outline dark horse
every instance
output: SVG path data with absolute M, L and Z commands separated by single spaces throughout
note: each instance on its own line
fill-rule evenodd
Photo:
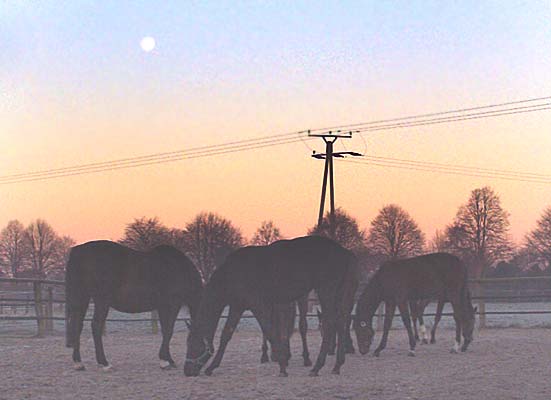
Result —
M 161 369 L 176 367 L 169 351 L 169 344 L 177 316 L 182 305 L 186 304 L 189 308 L 191 319 L 196 317 L 202 291 L 202 281 L 199 273 L 191 261 L 181 252 L 170 246 L 158 246 L 148 252 L 139 252 L 110 241 L 93 241 L 72 248 L 66 270 L 66 308 L 67 312 L 66 337 L 66 345 L 73 348 L 73 359 L 76 369 L 83 370 L 80 352 L 80 337 L 86 312 L 91 298 L 94 302 L 94 311 L 92 323 L 92 330 L 98 364 L 106 370 L 110 367 L 103 350 L 102 335 L 105 322 L 110 307 L 125 313 L 137 313 L 158 310 L 163 339 L 159 353 Z
M 381 341 L 374 353 L 376 357 L 385 348 L 396 306 L 399 308 L 402 320 L 408 332 L 410 348 L 409 355 L 414 355 L 416 343 L 412 329 L 408 302 L 436 298 L 443 301 L 445 299 L 451 302 L 456 326 L 456 335 L 455 344 L 452 351 L 458 352 L 462 333 L 464 340 L 461 350 L 465 352 L 472 339 L 476 309 L 472 307 L 469 291 L 467 285 L 467 270 L 464 264 L 455 256 L 445 253 L 435 253 L 412 258 L 386 262 L 379 269 L 370 280 L 365 290 L 362 294 L 357 304 L 354 325 L 361 355 L 367 353 L 374 335 L 374 331 L 372 327 L 372 319 L 380 303 L 385 301 L 385 310 L 384 331 Z
M 219 366 L 225 349 L 244 310 L 251 310 L 275 352 L 280 368 L 280 376 L 287 376 L 286 368 L 289 354 L 288 324 L 271 324 L 274 306 L 291 303 L 315 289 L 320 300 L 329 334 L 323 338 L 320 352 L 310 375 L 316 376 L 325 363 L 331 336 L 336 331 L 338 335 L 338 350 L 333 373 L 338 374 L 345 359 L 343 336 L 345 331 L 346 316 L 351 312 L 357 281 L 357 271 L 355 255 L 330 239 L 314 236 L 277 241 L 268 246 L 246 247 L 233 252 L 213 274 L 204 291 L 197 320 L 193 325 L 188 342 L 187 357 L 184 371 L 187 376 L 197 376 L 214 351 L 213 340 L 216 328 L 223 309 L 229 304 L 229 316 L 223 329 L 217 354 L 205 372 L 208 376 Z
M 272 318 L 272 325 L 279 323 L 279 319 L 286 326 L 288 331 L 287 336 L 291 338 L 295 326 L 296 312 L 296 308 L 298 308 L 299 314 L 299 330 L 301 337 L 303 349 L 302 358 L 303 356 L 304 366 L 311 366 L 312 364 L 309 355 L 307 340 L 307 335 L 308 325 L 307 320 L 308 298 L 308 294 L 291 303 L 274 305 L 274 314 Z M 268 341 L 266 335 L 263 336 L 261 363 L 267 363 L 270 359 L 268 355 Z M 277 361 L 272 347 L 272 361 Z

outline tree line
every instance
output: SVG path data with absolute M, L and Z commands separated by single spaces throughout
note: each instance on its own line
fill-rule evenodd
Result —
M 307 233 L 330 237 L 357 254 L 365 276 L 386 260 L 405 258 L 429 252 L 445 251 L 455 254 L 465 261 L 472 277 L 497 276 L 533 276 L 551 273 L 551 207 L 546 209 L 532 231 L 527 234 L 523 243 L 515 248 L 509 236 L 509 214 L 502 208 L 499 196 L 489 186 L 473 190 L 466 202 L 458 208 L 455 218 L 442 230 L 435 233 L 431 241 L 427 242 L 425 236 L 409 213 L 397 204 L 385 205 L 370 223 L 368 229 L 361 229 L 357 220 L 342 209 L 337 209 L 333 219 L 326 213 L 320 225 L 311 227 Z M 215 213 L 201 212 L 182 228 L 170 228 L 161 223 L 158 218 L 138 218 L 126 225 L 123 237 L 118 242 L 136 250 L 145 251 L 162 244 L 169 244 L 183 251 L 196 263 L 205 281 L 230 252 L 247 244 L 266 245 L 284 237 L 273 221 L 264 221 L 248 242 L 244 237 L 240 229 L 227 219 Z M 6 275 L 17 277 L 23 276 L 44 277 L 49 276 L 62 277 L 69 251 L 74 242 L 70 237 L 58 235 L 46 221 L 39 219 L 25 227 L 18 221 L 10 221 L 0 234 L 0 269 Z

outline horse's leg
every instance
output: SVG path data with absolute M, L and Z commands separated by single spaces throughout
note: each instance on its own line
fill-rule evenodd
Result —
M 337 311 L 337 303 L 335 294 L 328 293 L 324 290 L 318 290 L 318 296 L 322 310 L 322 317 L 324 329 L 324 333 L 319 353 L 315 364 L 309 375 L 312 376 L 317 376 L 320 369 L 324 366 L 328 352 L 329 352 L 332 340 L 336 337 Z
M 162 305 L 158 310 L 162 336 L 162 343 L 159 351 L 160 365 L 161 369 L 176 368 L 176 364 L 172 358 L 170 352 L 169 345 L 173 334 L 174 326 L 176 320 L 180 309 L 180 305 Z
M 346 354 L 353 354 L 355 353 L 355 349 L 353 343 L 353 341 L 351 335 L 351 330 L 352 318 L 351 313 L 348 313 L 346 320 L 345 331 L 345 350 Z
M 420 341 L 420 338 L 418 332 L 417 326 L 418 314 L 418 310 L 419 302 L 413 301 L 415 300 L 411 300 L 409 301 L 409 305 L 411 312 L 411 316 L 413 323 L 414 336 L 416 341 Z
M 92 323 L 92 331 L 94 342 L 95 347 L 96 359 L 98 364 L 104 371 L 108 371 L 111 367 L 108 362 L 105 356 L 103 345 L 102 336 L 106 319 L 108 314 L 109 308 L 108 303 L 104 300 L 96 300 L 94 297 L 94 313 Z
M 443 309 L 445 303 L 443 300 L 439 300 L 437 304 L 437 309 L 436 311 L 435 318 L 433 326 L 431 330 L 431 336 L 430 343 L 433 344 L 436 342 L 435 338 L 435 334 L 437 326 L 440 321 L 442 315 Z
M 252 311 L 260 326 L 263 333 L 266 337 L 272 348 L 275 354 L 280 367 L 280 376 L 283 377 L 287 376 L 285 369 L 286 368 L 285 355 L 283 350 L 283 346 L 280 342 L 279 335 L 277 329 L 277 322 L 274 327 L 274 322 L 276 322 L 273 317 L 277 314 L 277 310 L 272 312 L 274 305 L 258 304 L 251 308 Z
M 284 377 L 288 376 L 286 369 L 291 355 L 290 350 L 290 337 L 292 333 L 291 322 L 294 329 L 294 319 L 296 311 L 294 302 L 291 304 L 279 305 L 275 305 L 275 323 L 274 325 L 276 333 L 278 337 L 278 342 L 281 344 L 280 351 L 275 354 L 280 367 L 280 376 Z
M 413 357 L 415 354 L 416 341 L 413 332 L 411 324 L 411 320 L 409 312 L 408 301 L 403 301 L 398 303 L 398 305 L 403 323 L 406 328 L 408 335 L 409 340 L 410 348 L 408 355 Z
M 262 337 L 263 341 L 262 342 L 262 353 L 260 362 L 262 363 L 266 363 L 269 362 L 268 351 L 268 347 L 266 335 L 263 334 Z
M 303 355 L 304 366 L 311 366 L 312 364 L 309 356 L 309 352 L 307 342 L 307 332 L 308 328 L 307 317 L 307 303 L 308 295 L 304 298 L 298 300 L 297 303 L 299 311 L 299 329 L 301 337 L 303 349 L 302 357 Z
M 221 334 L 220 342 L 219 347 L 214 358 L 210 364 L 205 370 L 206 375 L 210 376 L 214 370 L 220 365 L 222 359 L 226 348 L 228 343 L 231 339 L 234 332 L 244 311 L 244 308 L 230 305 L 229 314 Z
M 390 329 L 393 321 L 396 305 L 394 301 L 389 302 L 385 302 L 385 316 L 384 321 L 383 334 L 379 345 L 374 352 L 374 356 L 377 357 L 381 354 L 380 353 L 386 346 Z
M 336 326 L 337 348 L 337 352 L 335 365 L 332 371 L 333 374 L 340 374 L 340 367 L 344 364 L 345 360 L 346 327 L 348 310 L 341 310 L 337 313 Z
M 74 364 L 74 369 L 78 371 L 85 370 L 85 368 L 81 361 L 80 346 L 80 337 L 83 329 L 84 321 L 88 307 L 89 301 L 88 297 L 84 303 L 84 301 L 80 304 L 81 308 L 76 310 L 72 310 L 70 318 L 72 319 L 71 324 L 71 329 L 74 331 L 70 333 L 72 334 L 74 339 L 73 346 L 73 352 L 72 357 Z
M 461 341 L 461 330 L 462 332 L 461 323 L 461 317 L 460 313 L 461 313 L 460 300 L 456 300 L 451 301 L 451 302 L 453 310 L 453 317 L 455 321 L 456 327 L 456 333 L 454 346 L 450 351 L 453 353 L 458 353 L 460 347 Z

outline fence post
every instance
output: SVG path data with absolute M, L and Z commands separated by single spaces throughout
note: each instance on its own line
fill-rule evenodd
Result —
M 157 311 L 156 309 L 151 311 L 151 323 L 152 333 L 154 334 L 158 334 L 158 319 L 159 321 L 158 309 Z
M 42 305 L 41 285 L 40 281 L 34 281 L 33 283 L 34 303 L 37 322 L 37 337 L 44 337 L 44 325 Z
M 46 316 L 47 318 L 45 322 L 46 324 L 47 329 L 47 333 L 52 334 L 53 334 L 54 329 L 53 328 L 54 323 L 53 316 L 54 315 L 53 310 L 53 289 L 50 285 L 50 287 L 48 287 L 48 297 L 46 305 Z

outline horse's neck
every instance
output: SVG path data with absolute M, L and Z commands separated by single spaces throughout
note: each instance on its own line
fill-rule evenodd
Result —
M 199 309 L 198 316 L 199 324 L 203 337 L 207 339 L 210 343 L 212 342 L 223 310 L 226 304 L 224 300 L 222 300 L 220 294 L 213 288 L 207 286 L 204 291 L 202 300 Z
M 358 311 L 361 315 L 362 319 L 366 321 L 371 321 L 378 307 L 382 301 L 382 296 L 379 289 L 376 281 L 372 280 L 367 286 L 363 294 L 360 298 L 358 304 Z

